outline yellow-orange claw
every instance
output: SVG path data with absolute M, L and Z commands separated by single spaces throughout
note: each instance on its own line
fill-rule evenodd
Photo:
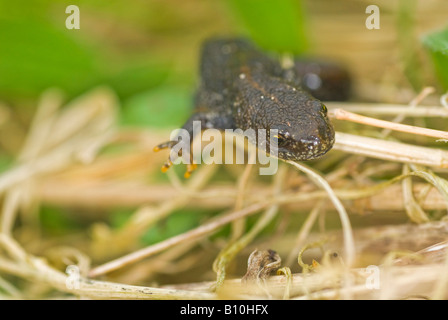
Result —
M 161 150 L 162 149 L 158 146 L 155 146 L 153 149 L 154 152 L 157 152 Z
M 188 179 L 191 175 L 192 172 L 197 169 L 197 164 L 188 164 L 187 166 L 187 170 L 184 175 L 184 177 Z
M 170 167 L 172 166 L 172 162 L 169 160 L 162 166 L 161 170 L 163 173 L 167 172 Z

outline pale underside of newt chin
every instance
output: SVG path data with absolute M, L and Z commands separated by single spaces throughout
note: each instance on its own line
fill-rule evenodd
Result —
M 280 159 L 298 161 L 309 160 L 319 158 L 331 149 L 334 143 L 334 130 L 327 116 L 327 108 L 318 98 L 326 100 L 346 100 L 349 90 L 349 78 L 344 69 L 330 63 L 297 60 L 287 69 L 282 68 L 278 60 L 262 52 L 246 39 L 210 39 L 203 44 L 200 66 L 200 82 L 196 93 L 193 114 L 182 127 L 193 136 L 193 121 L 200 121 L 202 128 L 256 130 L 264 128 L 269 135 L 270 129 L 277 129 L 275 139 L 277 155 Z M 154 150 L 171 147 L 178 141 L 169 141 L 158 146 Z M 165 169 L 169 168 L 171 162 L 169 161 L 164 165 Z M 270 148 L 267 139 L 266 152 Z

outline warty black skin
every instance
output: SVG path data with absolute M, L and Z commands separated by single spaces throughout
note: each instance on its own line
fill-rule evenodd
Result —
M 229 129 L 266 129 L 269 138 L 269 129 L 277 129 L 279 133 L 276 141 L 278 145 L 278 158 L 286 160 L 301 161 L 319 158 L 331 149 L 334 143 L 334 130 L 327 116 L 327 110 L 323 103 L 301 88 L 299 77 L 303 71 L 302 66 L 295 63 L 291 69 L 283 70 L 279 62 L 258 50 L 255 46 L 245 39 L 210 39 L 203 44 L 200 71 L 200 81 L 195 98 L 195 112 L 182 127 L 193 134 L 193 120 L 201 121 L 202 128 Z M 169 142 L 158 146 L 163 147 L 170 146 Z

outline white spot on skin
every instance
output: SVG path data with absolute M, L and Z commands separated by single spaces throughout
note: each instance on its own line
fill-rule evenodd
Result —
M 242 72 L 239 76 L 240 79 L 245 79 L 246 77 L 247 76 L 243 73 Z
M 264 99 L 264 96 L 263 95 L 259 98 Z
M 271 96 L 271 100 L 275 100 L 275 97 L 273 96 Z

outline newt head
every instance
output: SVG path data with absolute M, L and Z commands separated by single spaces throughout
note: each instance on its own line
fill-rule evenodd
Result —
M 294 102 L 283 94 L 279 99 L 282 105 L 277 108 L 276 114 L 271 119 L 268 124 L 269 130 L 276 129 L 278 134 L 271 134 L 272 144 L 269 148 L 276 151 L 279 158 L 285 160 L 299 161 L 316 159 L 324 155 L 333 147 L 335 139 L 335 134 L 334 129 L 327 115 L 327 108 L 323 103 L 305 93 L 298 94 L 305 94 L 308 98 L 301 97 Z
M 272 147 L 270 141 L 258 141 L 258 146 L 268 152 L 275 155 L 284 160 L 301 161 L 319 158 L 331 149 L 334 143 L 335 137 L 334 129 L 328 118 L 326 105 L 298 86 L 284 79 L 269 75 L 253 67 L 252 72 L 244 73 L 245 77 L 238 77 L 235 83 L 237 94 L 235 99 L 238 103 L 234 104 L 235 108 L 235 122 L 238 127 L 244 129 L 265 129 L 269 135 L 271 129 L 278 129 L 278 134 L 272 134 Z

